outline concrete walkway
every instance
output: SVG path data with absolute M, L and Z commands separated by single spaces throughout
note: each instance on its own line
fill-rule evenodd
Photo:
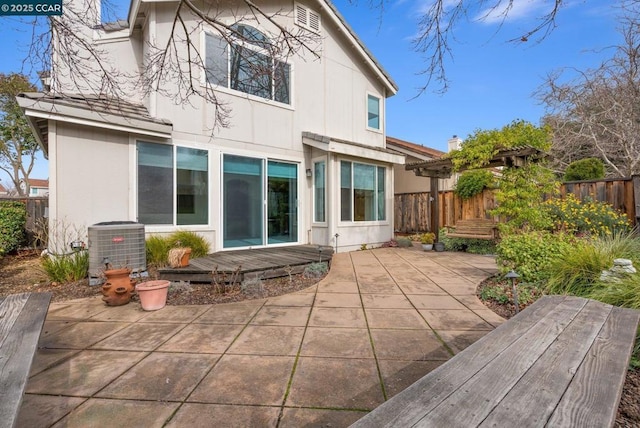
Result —
M 192 427 L 215 426 L 260 427 L 347 426 L 497 326 L 502 320 L 474 297 L 477 283 L 497 270 L 493 258 L 462 253 L 436 253 L 394 248 L 335 254 L 329 276 L 318 285 L 304 291 L 273 298 L 220 305 L 192 306 L 171 306 L 155 312 L 143 312 L 138 303 L 117 307 L 106 307 L 99 298 L 51 304 L 21 410 L 19 427 L 65 426 L 70 427 L 139 426 L 144 427 Z

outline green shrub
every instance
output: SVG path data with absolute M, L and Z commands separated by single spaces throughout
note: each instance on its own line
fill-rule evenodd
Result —
M 25 228 L 27 216 L 26 208 L 24 203 L 16 201 L 2 201 L 0 204 L 0 256 L 16 251 L 20 246 L 24 244 L 25 238 Z
M 605 251 L 595 243 L 585 239 L 577 242 L 572 246 L 564 249 L 560 258 L 550 263 L 548 267 L 549 277 L 547 282 L 546 291 L 552 294 L 568 294 L 580 296 L 584 296 L 591 292 L 595 284 L 598 280 L 602 271 L 612 266 L 613 259 L 610 253 Z
M 622 213 L 618 212 L 609 204 L 588 199 L 584 201 L 580 200 L 573 194 L 569 194 L 563 199 L 554 199 L 546 201 L 544 205 L 547 210 L 551 215 L 556 229 L 568 231 L 579 234 L 602 235 L 609 235 L 618 231 L 623 231 L 628 230 L 629 226 L 628 218 Z
M 191 258 L 202 257 L 210 253 L 210 246 L 206 240 L 195 232 L 187 231 L 177 231 L 168 236 L 168 243 L 170 248 L 177 247 L 188 247 L 192 249 Z
M 153 265 L 157 267 L 163 267 L 167 265 L 168 261 L 168 254 L 170 247 L 168 239 L 158 235 L 151 235 L 146 240 L 146 258 L 147 264 Z
M 50 281 L 54 282 L 63 283 L 78 281 L 86 277 L 89 266 L 89 255 L 88 251 L 84 250 L 75 253 L 59 255 L 47 255 L 42 258 L 42 266 Z
M 553 234 L 546 231 L 530 231 L 504 236 L 496 247 L 498 265 L 501 272 L 505 273 L 512 269 L 518 273 L 524 282 L 539 282 L 547 278 L 549 265 L 561 256 L 564 251 L 570 247 L 576 238 L 564 233 Z
M 491 187 L 494 181 L 494 175 L 488 170 L 482 169 L 480 170 L 472 170 L 463 172 L 458 179 L 458 180 L 453 191 L 464 200 L 469 199 L 478 194 L 482 193 L 485 188 Z
M 640 277 L 636 274 L 622 278 L 617 282 L 608 282 L 604 283 L 599 281 L 593 285 L 589 293 L 584 294 L 586 297 L 616 306 L 636 309 L 640 309 Z
M 396 239 L 397 246 L 403 248 L 407 248 L 412 247 L 412 242 L 410 239 L 401 237 Z
M 572 194 L 568 194 L 564 199 L 550 199 L 544 202 L 545 211 L 549 213 L 554 226 L 556 230 L 561 230 L 581 235 L 585 234 L 590 235 L 599 236 L 610 235 L 619 232 L 626 232 L 630 227 L 630 222 L 626 215 L 617 211 L 609 204 L 592 200 L 582 201 Z
M 440 233 L 440 240 L 445 246 L 445 251 L 458 251 L 476 254 L 495 254 L 496 248 L 496 242 L 492 240 L 459 238 L 447 236 L 446 229 L 442 229 Z
M 327 274 L 329 269 L 327 262 L 315 262 L 317 263 L 312 263 L 306 266 L 302 275 L 306 278 L 318 278 L 323 276 Z
M 592 180 L 601 179 L 605 177 L 605 168 L 603 163 L 600 159 L 594 158 L 586 158 L 570 163 L 565 171 L 564 177 L 564 181 L 569 181 Z
M 494 301 L 497 303 L 502 305 L 507 304 L 513 301 L 512 285 L 507 282 L 505 283 L 499 283 L 483 287 L 480 292 L 480 298 L 484 301 Z M 523 283 L 525 282 L 516 284 L 518 295 L 518 301 L 520 306 L 527 306 L 539 298 L 542 294 L 540 287 L 534 283 Z

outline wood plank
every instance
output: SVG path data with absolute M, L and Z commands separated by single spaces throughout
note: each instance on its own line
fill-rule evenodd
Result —
M 424 416 L 419 421 L 418 426 L 446 427 L 453 426 L 477 426 L 503 398 L 506 394 L 538 360 L 547 350 L 550 345 L 577 319 L 584 320 L 580 315 L 586 302 L 578 300 L 568 300 L 554 308 L 553 312 L 538 321 L 517 340 L 505 347 L 488 343 L 488 352 L 494 351 L 495 357 L 479 370 L 467 381 L 450 394 L 434 408 L 424 412 Z
M 28 293 L 9 295 L 2 303 L 0 307 L 0 348 L 3 346 L 5 341 L 9 335 L 11 333 L 15 323 L 27 302 L 29 297 Z
M 0 427 L 13 427 L 17 418 L 29 372 L 46 315 L 52 293 L 31 293 L 28 298 L 0 349 Z M 4 299 L 3 306 L 9 301 L 11 296 Z
M 387 401 L 351 426 L 360 428 L 412 426 L 427 412 L 439 404 L 458 388 L 489 363 L 496 358 L 496 349 L 500 350 L 508 347 L 534 328 L 540 320 L 560 306 L 568 306 L 578 309 L 585 305 L 569 297 L 559 296 L 544 296 L 522 312 L 477 341 L 436 370 L 431 372 L 391 399 Z
M 617 409 L 617 404 L 620 399 L 640 316 L 640 312 L 621 308 L 614 308 L 610 316 L 587 355 L 585 360 L 576 373 L 571 384 L 565 393 L 554 414 L 549 420 L 547 426 L 605 427 L 614 425 Z
M 527 421 L 527 425 L 533 427 L 543 427 L 556 408 L 573 377 L 609 316 L 612 306 L 593 301 L 590 301 L 573 321 L 552 344 L 506 395 L 479 426 L 484 427 L 499 426 L 516 426 L 523 421 Z M 484 378 L 488 382 L 493 382 L 493 377 L 490 373 Z

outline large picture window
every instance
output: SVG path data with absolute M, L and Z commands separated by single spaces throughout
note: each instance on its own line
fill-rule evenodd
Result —
M 137 175 L 138 221 L 145 224 L 156 225 L 192 225 L 208 223 L 208 151 L 154 143 L 138 142 L 137 147 L 138 156 L 137 165 Z
M 250 26 L 243 24 L 234 24 L 231 28 L 230 42 L 221 37 L 207 33 L 205 35 L 206 65 L 206 76 L 208 83 L 224 87 L 267 99 L 283 103 L 290 104 L 290 65 L 273 57 L 271 44 L 267 36 Z
M 381 221 L 386 219 L 385 211 L 385 168 L 376 166 L 345 161 L 341 161 L 341 221 Z

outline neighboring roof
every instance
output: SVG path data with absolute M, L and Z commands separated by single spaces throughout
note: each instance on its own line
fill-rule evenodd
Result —
M 8 191 L 1 183 L 0 186 L 0 193 L 8 193 Z
M 317 0 L 320 5 L 337 26 L 341 29 L 362 57 L 382 82 L 388 91 L 387 96 L 395 95 L 398 91 L 398 87 L 390 75 L 382 66 L 364 44 L 330 0 Z M 142 2 L 148 3 L 153 2 L 148 0 L 131 0 L 128 17 L 127 21 L 121 20 L 111 23 L 102 24 L 100 27 L 106 31 L 110 32 L 128 29 L 130 35 L 132 33 L 135 25 L 131 25 L 132 22 L 139 22 L 140 8 Z M 154 1 L 161 2 L 167 0 L 156 0 Z
M 30 187 L 48 188 L 49 187 L 49 183 L 48 179 L 30 179 L 28 180 Z
M 405 156 L 393 150 L 389 150 L 384 148 L 370 146 L 345 140 L 333 138 L 309 132 L 302 132 L 303 143 L 325 151 L 343 154 L 351 156 L 377 160 L 379 161 L 398 164 L 405 164 Z
M 391 146 L 394 148 L 399 149 L 402 153 L 414 155 L 414 157 L 422 158 L 423 160 L 434 159 L 438 159 L 445 155 L 446 153 L 439 150 L 406 141 L 393 137 L 387 136 L 386 139 L 387 147 Z
M 34 93 L 20 93 L 16 98 L 17 102 L 24 111 L 36 137 L 43 148 L 45 155 L 48 154 L 48 119 L 122 131 L 163 138 L 171 138 L 172 125 L 169 121 L 152 117 L 143 105 L 101 97 L 89 96 Z

